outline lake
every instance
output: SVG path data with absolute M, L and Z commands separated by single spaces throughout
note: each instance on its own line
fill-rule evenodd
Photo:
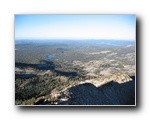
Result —
M 48 59 L 56 58 L 56 56 L 51 54 L 49 56 L 48 54 Z

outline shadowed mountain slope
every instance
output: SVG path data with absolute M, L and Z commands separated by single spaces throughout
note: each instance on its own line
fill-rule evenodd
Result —
M 79 85 L 72 87 L 67 90 L 62 94 L 58 97 L 60 98 L 57 104 L 66 105 L 135 105 L 135 81 L 133 80 L 131 81 L 120 84 L 116 82 L 112 81 L 102 86 L 98 87 L 97 87 L 90 83 L 79 84 Z
M 116 78 L 118 79 L 109 81 L 104 84 L 99 86 L 94 82 L 94 85 L 91 81 L 91 84 L 89 81 L 84 83 L 80 83 L 75 85 L 71 85 L 71 86 L 59 91 L 55 89 L 52 91 L 51 92 L 48 98 L 44 98 L 44 96 L 41 98 L 37 98 L 39 99 L 35 100 L 39 102 L 34 102 L 34 105 L 135 105 L 135 77 L 133 76 L 128 78 L 126 75 L 126 79 L 122 81 L 123 80 Z M 123 78 L 121 77 L 120 77 L 118 78 Z M 92 81 L 94 81 L 93 79 Z

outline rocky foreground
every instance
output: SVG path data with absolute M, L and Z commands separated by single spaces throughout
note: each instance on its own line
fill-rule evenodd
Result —
M 74 85 L 69 86 L 64 89 L 60 91 L 59 92 L 56 88 L 52 91 L 51 91 L 50 95 L 44 96 L 36 99 L 36 101 L 32 104 L 37 105 L 135 105 L 135 77 L 130 77 L 126 74 L 121 73 L 117 73 L 115 74 L 110 76 L 97 79 L 93 79 L 80 82 Z

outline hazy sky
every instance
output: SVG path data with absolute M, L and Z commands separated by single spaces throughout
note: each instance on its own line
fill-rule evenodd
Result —
M 136 19 L 134 15 L 15 15 L 15 39 L 109 39 L 130 40 L 135 40 L 135 25 L 136 27 L 135 19 Z

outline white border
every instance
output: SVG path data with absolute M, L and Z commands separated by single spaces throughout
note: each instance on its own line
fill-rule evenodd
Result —
M 1 17 L 0 22 L 0 36 L 1 40 L 0 49 L 0 55 L 3 55 L 3 60 L 1 57 L 0 62 L 1 81 L 0 88 L 2 101 L 0 109 L 1 113 L 1 118 L 10 119 L 23 119 L 21 120 L 34 119 L 38 120 L 45 119 L 63 119 L 69 120 L 73 118 L 78 119 L 82 119 L 91 120 L 93 119 L 118 120 L 122 119 L 123 120 L 133 119 L 140 120 L 144 118 L 150 118 L 150 113 L 149 115 L 150 107 L 150 93 L 149 95 L 150 87 L 150 79 L 149 81 L 150 75 L 149 69 L 150 63 L 150 57 L 149 53 L 150 49 L 149 44 L 150 46 L 150 37 L 149 33 L 150 23 L 149 25 L 150 18 L 149 11 L 150 9 L 148 0 L 126 0 L 124 1 L 118 0 L 61 0 L 0 0 L 0 13 Z M 13 20 L 14 14 L 25 14 L 23 13 L 47 14 L 45 13 L 52 14 L 64 14 L 68 13 L 73 14 L 73 13 L 80 14 L 91 14 L 95 13 L 100 14 L 136 14 L 137 16 L 139 26 L 138 31 L 139 31 L 138 42 L 141 45 L 138 45 L 138 71 L 138 82 L 140 83 L 137 89 L 139 89 L 137 94 L 138 96 L 138 100 L 137 107 L 131 108 L 123 108 L 119 107 L 120 109 L 114 107 L 112 108 L 96 108 L 98 109 L 93 108 L 89 109 L 85 108 L 69 108 L 71 109 L 64 108 L 60 109 L 60 108 L 56 109 L 50 108 L 47 109 L 43 107 L 42 110 L 38 107 L 34 109 L 30 107 L 29 109 L 20 107 L 14 106 L 14 74 L 14 47 Z

